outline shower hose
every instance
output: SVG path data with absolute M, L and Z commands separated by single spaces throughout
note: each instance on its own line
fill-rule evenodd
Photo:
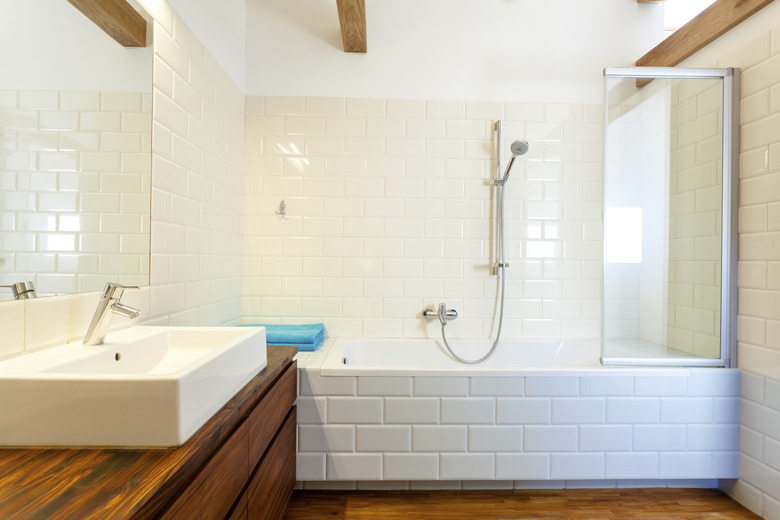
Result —
M 450 346 L 446 337 L 445 331 L 445 327 L 447 323 L 446 316 L 440 313 L 438 317 L 441 324 L 441 332 L 443 341 L 447 349 L 452 356 L 462 363 L 467 364 L 477 364 L 482 362 L 489 358 L 494 352 L 500 339 L 503 320 L 505 285 L 504 238 L 503 225 L 504 227 L 503 208 L 504 204 L 503 183 L 497 186 L 497 237 L 497 243 L 498 245 L 496 258 L 497 262 L 496 270 L 501 279 L 500 290 L 500 299 L 498 327 L 496 337 L 488 353 L 479 359 L 473 360 L 465 359 L 454 352 Z

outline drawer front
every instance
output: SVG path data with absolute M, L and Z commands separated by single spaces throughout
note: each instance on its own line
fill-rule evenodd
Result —
M 249 478 L 250 470 L 247 458 L 249 428 L 245 422 L 218 451 L 190 485 L 176 501 L 163 517 L 164 520 L 189 520 L 196 519 L 209 520 L 224 519 Z
M 288 412 L 295 402 L 297 395 L 297 363 L 293 362 L 281 376 L 269 392 L 251 413 L 247 422 L 250 424 L 249 443 L 249 468 L 254 468 L 283 422 Z
M 296 473 L 295 469 L 296 451 L 296 410 L 293 409 L 270 448 L 261 462 L 257 472 L 247 489 L 248 501 L 248 518 L 254 520 L 281 520 L 284 515 L 295 484 Z

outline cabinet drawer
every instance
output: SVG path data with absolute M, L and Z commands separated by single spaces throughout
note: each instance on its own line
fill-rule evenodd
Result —
M 295 473 L 295 421 L 296 417 L 294 405 L 297 395 L 297 365 L 294 361 L 286 369 L 222 447 L 218 449 L 193 481 L 176 500 L 171 508 L 163 515 L 162 520 L 246 520 L 250 518 L 272 518 L 264 514 L 255 517 L 248 512 L 252 497 L 249 480 L 253 473 L 261 474 L 262 468 L 255 470 L 262 456 L 262 464 L 283 457 L 285 464 L 290 464 L 291 474 L 277 472 L 276 475 L 285 477 L 284 484 L 291 482 L 290 491 L 294 485 Z M 283 497 L 281 515 L 289 498 L 289 493 Z M 275 511 L 279 504 L 263 505 Z M 271 498 L 284 496 L 277 491 Z M 279 444 L 281 439 L 286 439 L 285 443 Z
M 283 518 L 295 484 L 296 472 L 295 468 L 296 450 L 296 410 L 292 409 L 282 428 L 260 464 L 258 469 L 247 490 L 248 500 L 248 519 L 279 520 Z
M 249 466 L 253 469 L 266 449 L 283 422 L 288 412 L 294 405 L 297 395 L 297 363 L 293 362 L 287 369 L 269 392 L 251 413 L 247 422 L 250 424 L 249 439 Z
M 182 493 L 171 508 L 163 515 L 163 520 L 222 519 L 227 515 L 250 475 L 250 470 L 246 455 L 248 448 L 248 426 L 245 422 L 217 452 L 186 490 Z

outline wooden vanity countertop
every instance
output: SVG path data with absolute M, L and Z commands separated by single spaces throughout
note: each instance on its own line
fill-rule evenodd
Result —
M 267 367 L 243 388 L 182 446 L 174 448 L 74 448 L 0 448 L 0 518 L 7 520 L 114 520 L 148 520 L 160 516 L 195 477 L 198 471 L 223 443 L 283 372 L 297 352 L 297 348 L 268 346 L 267 351 Z

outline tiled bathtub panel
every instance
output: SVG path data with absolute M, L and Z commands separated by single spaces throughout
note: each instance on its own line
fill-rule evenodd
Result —
M 357 439 L 356 444 L 356 451 L 363 452 L 410 452 L 412 444 L 412 427 L 407 425 L 358 425 L 356 428 Z
M 706 383 L 718 397 L 704 395 L 703 386 L 687 377 L 685 384 L 676 384 L 677 394 L 664 389 L 662 397 L 633 397 L 633 390 L 661 380 L 645 377 L 616 378 L 619 390 L 617 397 L 589 376 L 566 382 L 564 378 L 525 378 L 524 389 L 514 384 L 491 383 L 483 378 L 443 378 L 439 385 L 434 377 L 366 378 L 365 392 L 359 397 L 355 378 L 319 377 L 314 359 L 309 361 L 309 378 L 303 403 L 309 423 L 299 425 L 301 468 L 298 480 L 315 482 L 323 475 L 327 481 L 384 480 L 414 481 L 463 480 L 501 482 L 508 480 L 599 482 L 613 487 L 622 482 L 651 482 L 655 485 L 703 485 L 719 478 L 733 478 L 738 475 L 739 413 L 734 412 L 735 403 L 731 386 L 739 381 L 736 371 L 714 370 L 696 378 Z M 376 396 L 384 386 L 392 394 L 412 392 L 413 396 Z M 330 439 L 335 443 L 333 450 L 314 452 Z M 729 407 L 726 413 L 714 413 L 719 405 Z M 587 389 L 582 396 L 571 395 L 574 389 Z M 460 395 L 481 388 L 473 398 Z M 529 381 L 533 396 L 525 396 Z M 323 416 L 334 419 L 317 425 Z M 514 396 L 506 388 L 518 388 Z M 682 420 L 689 413 L 691 421 Z

